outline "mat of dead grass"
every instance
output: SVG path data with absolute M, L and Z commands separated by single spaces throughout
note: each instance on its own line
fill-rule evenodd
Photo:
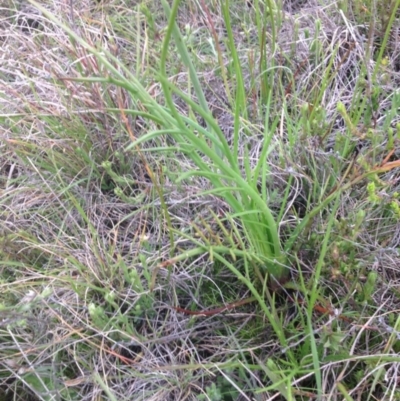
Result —
M 172 252 L 190 255 L 194 238 L 204 244 L 227 244 L 226 231 L 238 242 L 233 219 L 226 221 L 225 232 L 215 217 L 229 213 L 229 206 L 215 194 L 203 195 L 211 186 L 204 178 L 176 182 L 179 174 L 193 168 L 191 158 L 154 151 L 154 147 L 174 147 L 170 137 L 147 143 L 137 152 L 124 151 L 134 139 L 156 127 L 144 115 L 121 111 L 133 108 L 130 96 L 118 86 L 73 81 L 70 77 L 105 75 L 104 67 L 87 50 L 29 4 L 3 1 L 0 5 L 0 93 L 1 295 L 0 354 L 2 399 L 63 400 L 241 400 L 316 399 L 317 389 L 305 304 L 295 301 L 295 291 L 283 290 L 276 298 L 278 318 L 284 323 L 288 349 L 283 350 L 259 306 L 251 304 L 213 316 L 192 317 L 171 308 L 178 305 L 196 310 L 211 309 L 249 296 L 247 288 L 231 272 L 205 252 L 169 265 Z M 270 172 L 267 181 L 269 205 L 277 217 L 283 245 L 301 219 L 341 183 L 344 175 L 349 180 L 366 170 L 398 159 L 399 117 L 397 27 L 392 28 L 380 66 L 376 67 L 386 19 L 370 22 L 375 4 L 349 5 L 341 10 L 333 3 L 283 2 L 284 17 L 278 32 L 275 54 L 269 54 L 276 70 L 270 116 L 278 121 L 268 157 Z M 398 399 L 398 271 L 400 234 L 398 200 L 398 171 L 392 169 L 360 182 L 342 193 L 335 216 L 330 215 L 332 204 L 323 209 L 301 233 L 289 251 L 293 282 L 311 280 L 322 246 L 327 247 L 318 288 L 321 300 L 336 310 L 332 316 L 313 312 L 312 332 L 320 364 L 322 400 Z M 93 46 L 106 49 L 137 73 L 143 85 L 162 105 L 165 101 L 156 73 L 167 19 L 156 2 L 43 2 L 46 8 Z M 232 137 L 233 111 L 216 56 L 220 45 L 224 65 L 229 65 L 223 18 L 214 3 L 185 2 L 180 9 L 178 22 L 199 74 L 209 107 L 228 139 Z M 230 9 L 238 54 L 242 62 L 248 101 L 248 113 L 242 124 L 240 157 L 253 163 L 260 156 L 264 117 L 262 75 L 258 69 L 259 38 L 255 23 L 257 2 L 232 2 Z M 183 90 L 189 88 L 188 75 L 177 57 L 170 57 L 170 79 Z M 211 16 L 220 42 L 216 44 L 207 18 Z M 180 112 L 191 115 L 182 99 L 175 99 Z M 335 219 L 326 245 L 324 235 L 330 219 Z M 285 358 L 289 349 L 298 360 L 296 366 Z M 338 111 L 338 102 L 342 102 L 349 116 Z M 171 238 L 170 227 L 182 234 Z

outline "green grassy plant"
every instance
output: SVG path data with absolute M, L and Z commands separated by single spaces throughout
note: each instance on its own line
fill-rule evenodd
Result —
M 175 2 L 174 7 L 174 12 L 171 16 L 163 51 L 162 65 L 165 65 L 165 56 L 167 52 L 170 35 L 174 32 L 179 51 L 184 63 L 188 66 L 192 82 L 199 100 L 199 106 L 186 95 L 170 84 L 165 73 L 165 68 L 161 67 L 164 74 L 159 77 L 164 86 L 164 92 L 169 109 L 164 108 L 149 97 L 146 91 L 133 75 L 129 73 L 129 79 L 125 78 L 110 62 L 95 49 L 81 39 L 68 28 L 64 27 L 75 40 L 95 54 L 100 62 L 106 66 L 115 77 L 104 78 L 98 77 L 77 78 L 73 80 L 84 82 L 101 82 L 119 85 L 128 91 L 136 99 L 146 105 L 149 118 L 163 124 L 163 128 L 157 131 L 150 132 L 138 139 L 126 149 L 128 151 L 149 140 L 162 135 L 171 135 L 177 142 L 177 150 L 188 154 L 199 170 L 187 173 L 179 179 L 183 180 L 192 174 L 201 175 L 210 180 L 213 189 L 208 192 L 224 197 L 232 208 L 235 217 L 239 218 L 242 222 L 251 246 L 264 262 L 260 268 L 271 274 L 278 281 L 282 280 L 287 274 L 287 268 L 282 251 L 275 221 L 263 197 L 256 189 L 260 171 L 264 170 L 264 157 L 268 152 L 268 145 L 264 148 L 259 162 L 253 171 L 247 170 L 248 177 L 243 178 L 240 169 L 238 158 L 238 125 L 237 127 L 233 149 L 231 150 L 219 127 L 209 113 L 205 98 L 186 49 L 183 45 L 182 38 L 175 24 L 175 16 L 179 2 Z M 176 110 L 171 97 L 171 90 L 177 94 L 207 122 L 209 129 L 205 130 L 197 123 L 179 114 Z M 236 110 L 237 122 L 244 103 L 244 94 L 240 89 L 244 86 L 239 83 L 236 104 L 243 104 Z M 202 160 L 205 155 L 211 162 L 206 163 Z M 115 62 L 113 56 L 107 55 Z M 211 148 L 207 142 L 211 142 Z

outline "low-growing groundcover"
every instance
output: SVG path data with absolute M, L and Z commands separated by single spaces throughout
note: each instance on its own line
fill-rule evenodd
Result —
M 142 1 L 18 2 L 2 0 L 0 16 L 0 172 L 0 317 L 0 400 L 400 400 L 398 370 L 400 361 L 399 282 L 400 207 L 399 200 L 400 131 L 399 58 L 399 1 L 289 1 Z

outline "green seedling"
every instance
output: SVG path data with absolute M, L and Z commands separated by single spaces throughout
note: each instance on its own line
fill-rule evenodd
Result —
M 368 273 L 367 279 L 365 283 L 362 287 L 362 292 L 360 295 L 360 301 L 364 303 L 368 303 L 372 300 L 372 296 L 376 289 L 376 286 L 378 277 L 378 273 L 374 271 L 372 271 Z

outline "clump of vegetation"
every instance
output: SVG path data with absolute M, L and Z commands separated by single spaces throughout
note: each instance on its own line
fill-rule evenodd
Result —
M 0 399 L 65 400 L 242 400 L 292 399 L 349 400 L 397 399 L 400 333 L 397 289 L 400 235 L 399 172 L 400 123 L 399 118 L 397 23 L 400 1 L 318 3 L 306 2 L 181 2 L 125 1 L 62 3 L 28 1 L 29 5 L 7 2 L 0 7 L 6 11 L 0 22 L 0 39 L 4 55 L 0 62 L 0 117 L 2 128 L 0 166 L 1 341 L 2 345 Z

